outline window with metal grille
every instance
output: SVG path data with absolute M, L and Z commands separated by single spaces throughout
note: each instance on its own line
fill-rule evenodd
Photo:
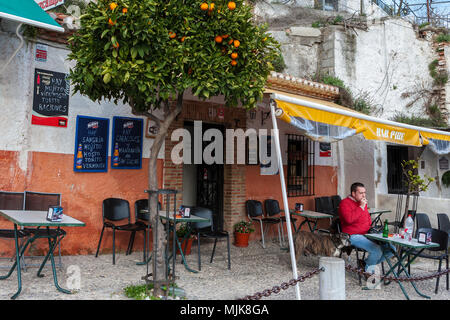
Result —
M 289 197 L 304 196 L 314 195 L 314 150 L 315 146 L 313 141 L 304 136 L 291 134 L 287 134 L 288 141 L 287 156 L 288 156 L 287 179 L 287 191 Z
M 403 194 L 407 192 L 406 186 L 403 182 L 403 177 L 402 168 L 401 164 L 403 160 L 408 160 L 408 147 L 388 145 L 387 148 L 387 175 L 388 193 L 397 194 Z

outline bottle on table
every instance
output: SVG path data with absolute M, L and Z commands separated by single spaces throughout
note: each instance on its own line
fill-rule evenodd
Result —
M 383 236 L 384 238 L 388 238 L 389 232 L 388 224 L 388 220 L 386 219 L 384 223 Z
M 413 230 L 414 226 L 414 221 L 412 218 L 411 214 L 410 213 L 405 221 L 404 227 L 405 229 L 405 239 L 409 241 L 413 240 L 412 239 Z

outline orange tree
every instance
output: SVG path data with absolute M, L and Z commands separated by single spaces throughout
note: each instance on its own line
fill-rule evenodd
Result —
M 168 131 L 169 126 L 182 109 L 183 95 L 186 90 L 191 90 L 194 95 L 202 99 L 220 95 L 224 97 L 227 107 L 241 105 L 246 108 L 252 108 L 261 99 L 268 74 L 273 68 L 271 62 L 279 58 L 279 45 L 267 32 L 267 26 L 254 24 L 251 7 L 241 0 L 230 1 L 226 0 L 100 0 L 90 3 L 80 18 L 81 29 L 69 39 L 69 59 L 77 61 L 70 73 L 70 78 L 76 91 L 95 101 L 107 100 L 122 101 L 131 107 L 133 114 L 145 116 L 155 121 L 159 130 L 152 146 L 149 164 L 149 190 L 158 189 L 156 165 L 157 156 Z M 149 195 L 151 223 L 155 227 L 157 197 Z M 164 275 L 164 260 L 157 256 L 153 274 Z M 158 241 L 152 240 L 160 246 L 164 245 L 164 230 L 158 230 Z M 156 252 L 164 252 L 159 248 Z

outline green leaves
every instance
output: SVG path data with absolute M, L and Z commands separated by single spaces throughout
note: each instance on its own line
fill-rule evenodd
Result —
M 68 58 L 76 61 L 76 66 L 71 71 L 70 76 L 76 91 L 89 96 L 92 100 L 130 98 L 139 104 L 138 109 L 145 110 L 158 103 L 160 98 L 164 100 L 176 95 L 178 91 L 182 91 L 191 88 L 194 95 L 206 99 L 219 95 L 224 97 L 229 106 L 235 105 L 240 102 L 247 107 L 252 107 L 261 99 L 267 76 L 273 67 L 271 63 L 279 54 L 278 45 L 272 37 L 266 33 L 267 26 L 258 26 L 253 23 L 251 7 L 238 0 L 236 10 L 230 11 L 227 7 L 227 1 L 216 1 L 214 10 L 209 14 L 199 8 L 200 4 L 199 0 L 184 0 L 182 4 L 177 0 L 116 0 L 118 7 L 111 11 L 109 7 L 109 1 L 99 1 L 90 3 L 82 20 L 82 28 L 69 39 L 70 54 Z M 238 53 L 234 67 L 231 63 L 231 53 Z M 216 35 L 224 38 L 222 42 L 215 42 Z M 231 40 L 239 40 L 240 44 L 237 48 Z M 173 38 L 169 38 L 169 33 L 177 34 Z M 126 14 L 121 10 L 126 6 Z

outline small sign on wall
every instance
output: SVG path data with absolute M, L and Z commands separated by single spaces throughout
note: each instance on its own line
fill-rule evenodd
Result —
M 36 45 L 35 60 L 41 62 L 46 62 L 47 60 L 47 58 L 48 46 L 44 44 L 38 43 Z
M 440 158 L 439 159 L 439 169 L 442 170 L 448 170 L 449 168 L 449 162 L 447 158 L 446 157 L 442 157 Z
M 331 157 L 331 143 L 321 143 L 323 142 L 319 143 L 320 155 L 320 157 Z

